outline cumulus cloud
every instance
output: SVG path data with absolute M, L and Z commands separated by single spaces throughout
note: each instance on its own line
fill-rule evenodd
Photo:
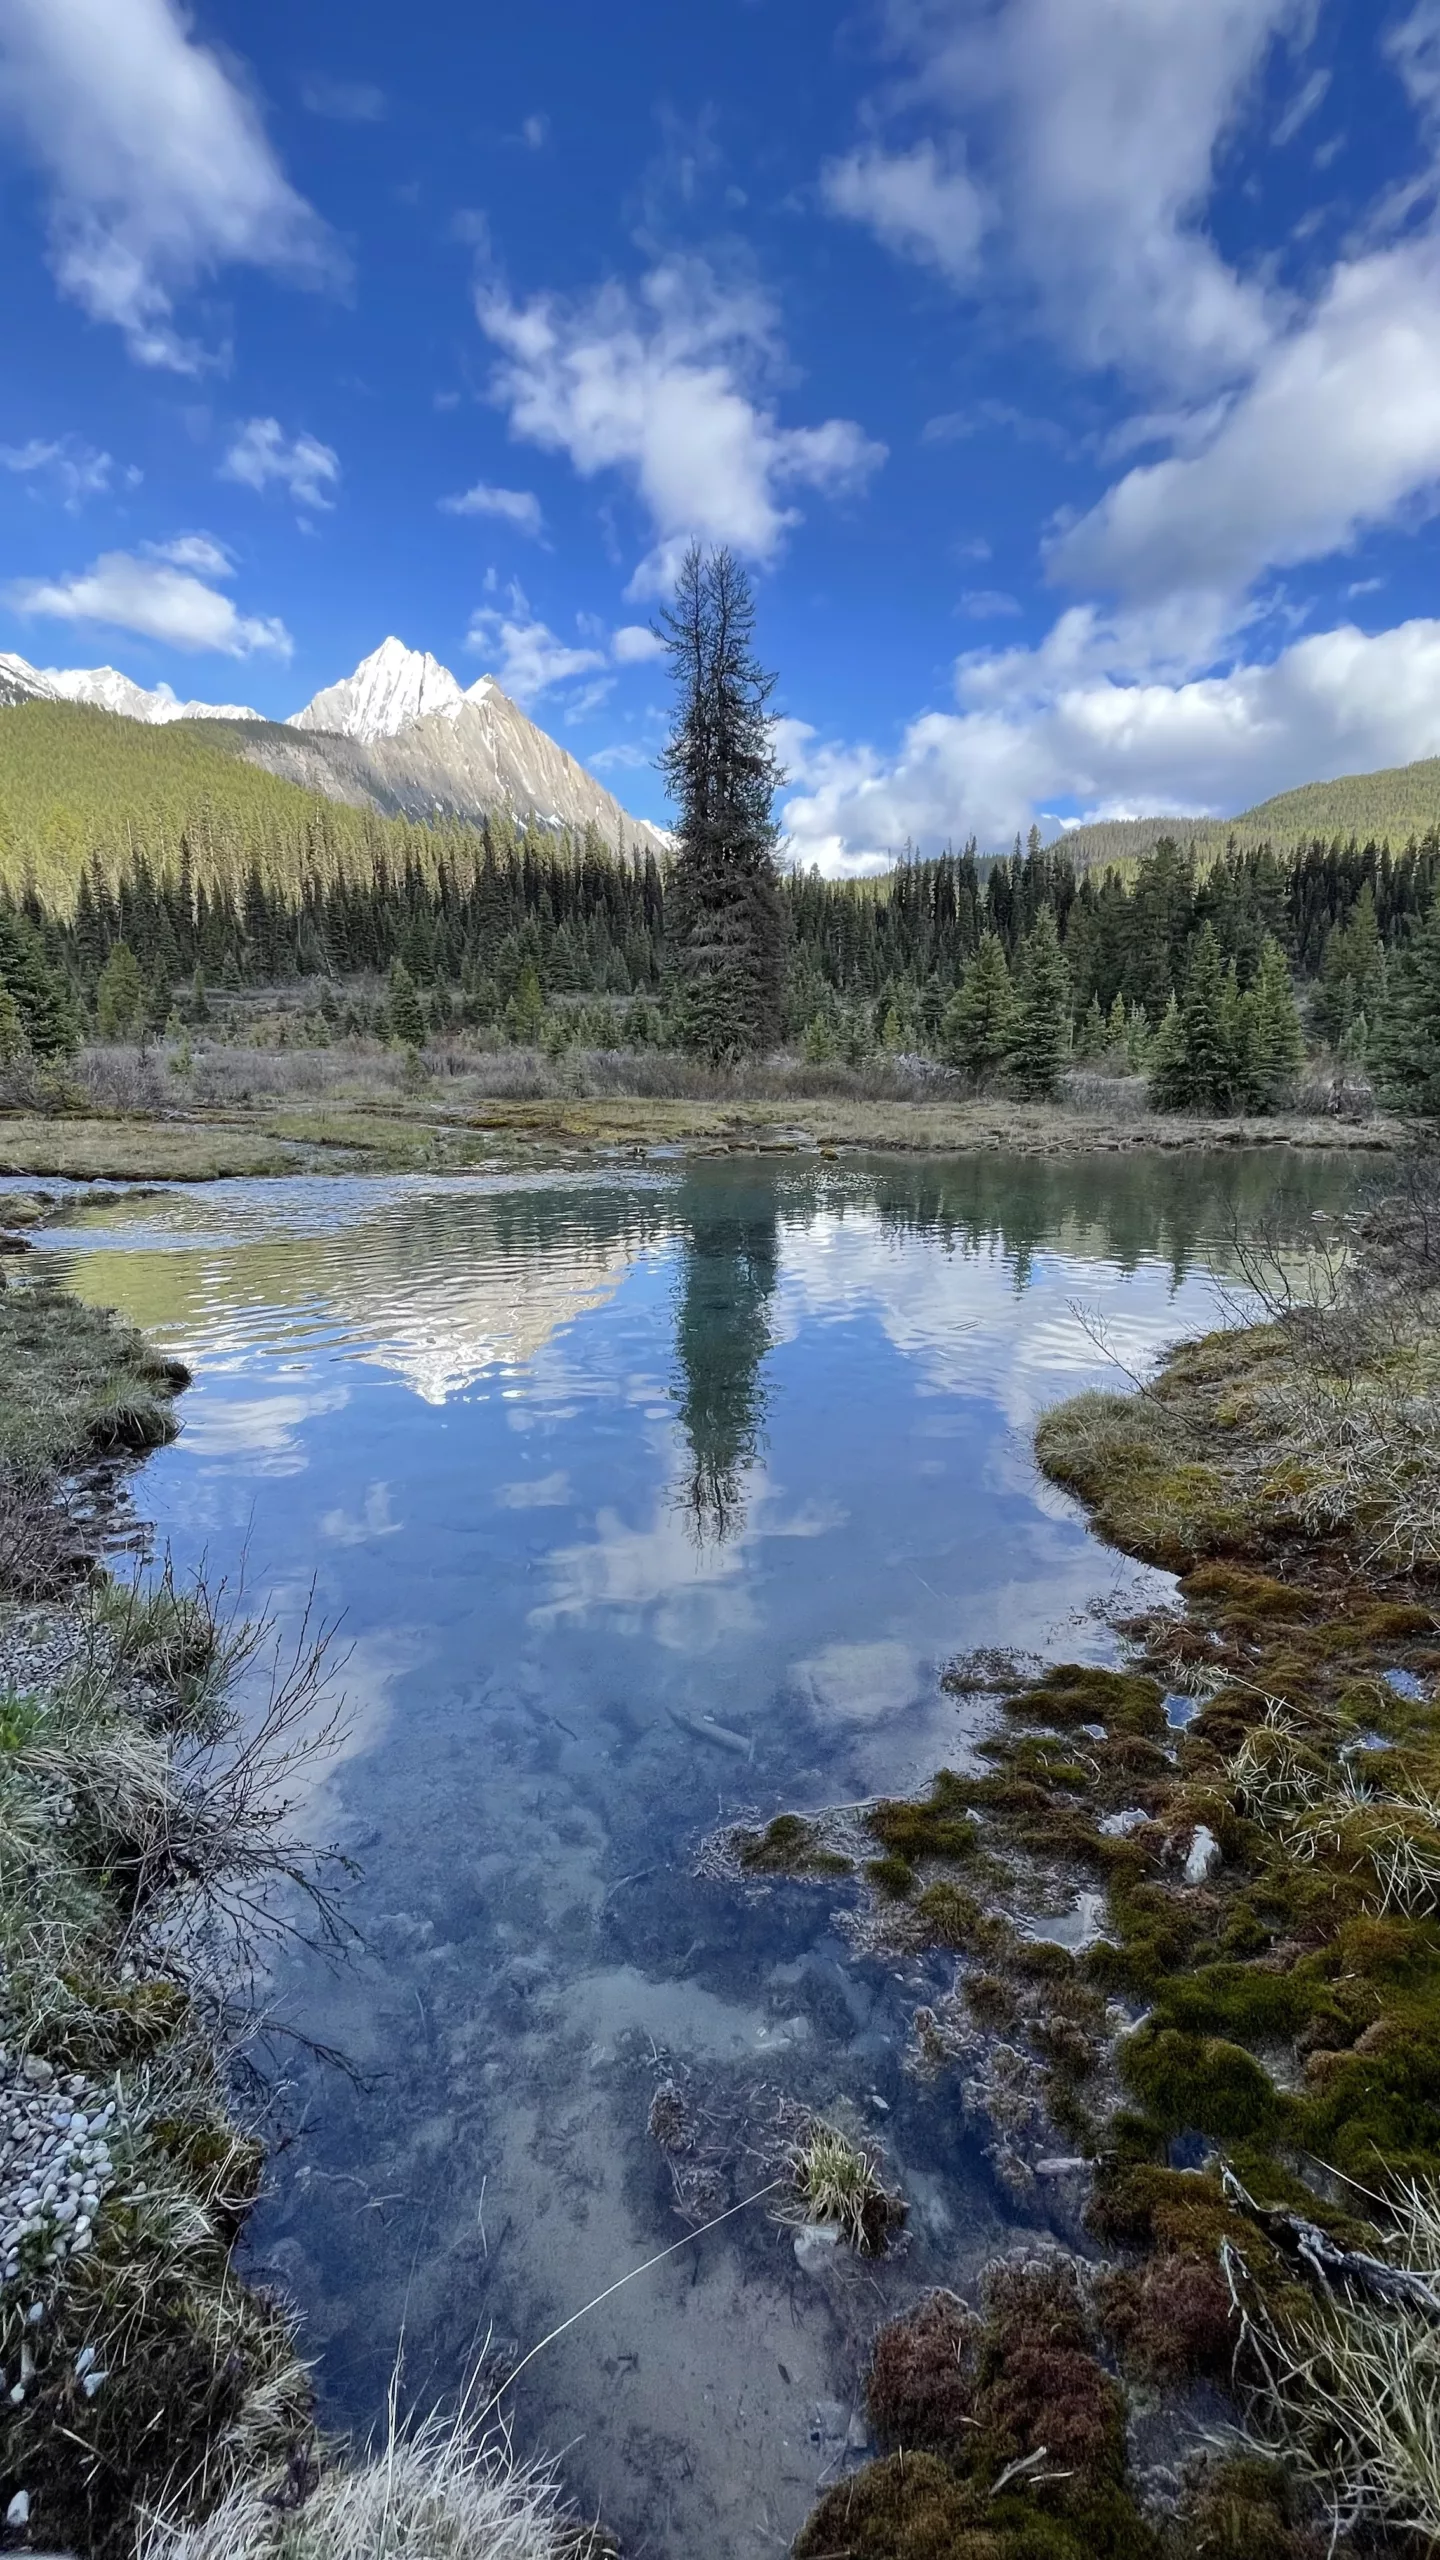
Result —
M 887 103 L 932 128 L 925 143 L 897 153 L 863 152 L 844 167 L 870 172 L 871 219 L 896 248 L 937 263 L 934 234 L 902 217 L 906 182 L 923 210 L 927 175 L 954 180 L 972 136 L 985 153 L 984 178 L 1005 260 L 1029 285 L 1056 337 L 1082 359 L 1193 393 L 1242 373 L 1264 349 L 1273 326 L 1272 297 L 1261 283 L 1231 270 L 1202 226 L 1216 152 L 1250 94 L 1273 40 L 1308 23 L 1310 0 L 1087 0 L 889 0 L 889 35 L 914 76 Z M 887 183 L 893 191 L 889 225 L 876 220 Z M 859 209 L 835 195 L 832 176 L 826 198 L 842 214 Z
M 643 663 L 664 656 L 665 641 L 648 625 L 627 625 L 614 630 L 611 641 L 612 655 L 616 663 L 626 665 Z
M 1416 501 L 1429 510 L 1440 487 L 1440 246 L 1421 238 L 1339 266 L 1314 312 L 1269 348 L 1248 388 L 1226 409 L 1200 450 L 1135 468 L 1055 544 L 1050 566 L 1062 578 L 1143 598 L 1189 588 L 1239 595 L 1266 567 L 1315 560 L 1347 546 L 1363 528 L 1392 521 Z
M 543 538 L 544 518 L 539 499 L 532 492 L 514 490 L 479 482 L 463 493 L 441 499 L 439 503 L 442 511 L 459 516 L 487 517 L 507 523 L 514 529 L 534 539 Z
M 50 484 L 68 511 L 77 511 L 87 498 L 109 493 L 114 466 L 110 453 L 94 449 L 75 437 L 67 436 L 57 440 L 31 439 L 21 446 L 0 445 L 0 467 L 15 475 Z
M 189 570 L 163 558 L 144 558 L 118 551 L 102 555 L 87 570 L 66 578 L 20 582 L 10 587 L 8 600 L 18 611 L 73 622 L 91 622 L 129 631 L 188 652 L 212 651 L 240 658 L 263 650 L 288 659 L 294 644 L 280 620 L 240 615 L 232 600 Z
M 320 218 L 290 184 L 266 136 L 255 104 L 215 53 L 195 40 L 177 0 L 0 0 L 0 116 L 18 131 L 49 182 L 51 259 L 60 288 L 94 319 L 118 326 L 137 362 L 187 374 L 212 360 L 176 327 L 176 298 L 228 262 L 258 266 L 310 287 L 334 282 L 344 265 Z
M 297 505 L 317 509 L 330 509 L 341 474 L 336 451 L 305 432 L 287 439 L 277 419 L 254 417 L 239 429 L 219 468 L 219 475 L 263 493 L 269 486 L 282 486 Z
M 473 614 L 465 646 L 485 655 L 502 689 L 522 703 L 533 701 L 560 684 L 584 676 L 594 676 L 606 666 L 605 652 L 593 646 L 568 644 L 532 613 L 519 587 L 510 588 L 508 608 L 482 607 Z M 590 708 L 604 696 L 586 688 L 591 698 L 582 707 Z
M 233 574 L 234 564 L 229 550 L 208 533 L 196 532 L 178 536 L 166 543 L 145 546 L 150 555 L 177 567 L 193 571 L 203 577 L 227 577 Z
M 974 273 L 986 218 L 984 199 L 964 169 L 947 167 L 933 142 L 925 141 L 904 152 L 871 147 L 830 163 L 822 173 L 822 196 L 831 212 L 869 227 L 886 246 L 935 267 L 954 282 L 964 281 Z
M 1081 609 L 1044 650 L 959 662 L 956 710 L 929 712 L 908 725 L 897 753 L 823 742 L 798 723 L 785 724 L 778 742 L 798 787 L 783 811 L 793 859 L 839 876 L 881 869 L 907 839 L 930 851 L 975 834 L 984 848 L 1002 846 L 1061 798 L 1075 798 L 1088 816 L 1230 813 L 1316 776 L 1376 769 L 1440 752 L 1440 620 L 1416 620 L 1372 637 L 1349 625 L 1299 640 L 1270 663 L 1239 664 L 1223 674 L 1168 680 L 1107 675 L 1094 617 Z
M 616 471 L 632 483 L 650 517 L 656 543 L 632 583 L 632 592 L 653 592 L 669 583 L 679 553 L 690 538 L 728 543 L 761 564 L 774 558 L 796 514 L 789 493 L 805 487 L 834 498 L 861 487 L 885 456 L 853 421 L 832 419 L 814 427 L 782 427 L 757 386 L 778 354 L 774 313 L 762 294 L 722 282 L 702 260 L 673 258 L 654 266 L 633 294 L 617 283 L 578 303 L 543 294 L 521 305 L 490 281 L 476 293 L 479 322 L 498 354 L 491 391 L 518 439 L 566 455 L 584 479 Z

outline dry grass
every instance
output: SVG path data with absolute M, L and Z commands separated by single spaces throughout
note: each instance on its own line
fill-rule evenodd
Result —
M 80 1180 L 205 1181 L 244 1175 L 269 1175 L 296 1169 L 296 1159 L 257 1130 L 176 1121 L 69 1118 L 48 1119 L 21 1115 L 0 1118 L 0 1172 Z
M 399 2420 L 393 2391 L 386 2441 L 355 2466 L 326 2473 L 303 2504 L 291 2509 L 264 2497 L 253 2483 L 240 2484 L 202 2523 L 152 2522 L 141 2537 L 136 2560 L 582 2560 L 597 2548 L 595 2535 L 578 2524 L 564 2503 L 551 2470 L 518 2464 L 503 2433 L 483 2431 L 463 2413 L 456 2419 L 435 2414 L 409 2427 Z
M 1440 2326 L 1426 2309 L 1344 2281 L 1311 2295 L 1292 2287 L 1278 2309 L 1252 2284 L 1243 2263 L 1230 2250 L 1225 2267 L 1243 2330 L 1239 2370 L 1250 2373 L 1246 2415 L 1257 2443 L 1280 2454 L 1292 2476 L 1302 2479 L 1339 2531 L 1390 2529 L 1419 2536 L 1430 2547 L 1440 2538 Z M 1433 2285 L 1440 2283 L 1440 2190 L 1405 2184 L 1384 2199 L 1390 2224 L 1389 2261 Z

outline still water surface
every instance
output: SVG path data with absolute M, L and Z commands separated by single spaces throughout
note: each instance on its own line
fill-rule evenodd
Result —
M 1108 1373 L 1094 1326 L 1132 1370 L 1211 1318 L 1236 1235 L 1267 1221 L 1294 1235 L 1353 1196 L 1355 1174 L 1336 1159 L 1261 1156 L 928 1162 L 730 1160 L 557 1178 L 231 1183 L 106 1206 L 47 1239 L 84 1295 L 121 1307 L 194 1366 L 179 1443 L 150 1462 L 140 1500 L 181 1567 L 238 1575 L 294 1623 L 310 1591 L 344 1630 L 348 1735 L 307 1817 L 363 1868 L 346 1902 L 361 1939 L 341 1968 L 295 1953 L 275 1982 L 277 2013 L 351 2064 L 350 2078 L 294 2049 L 290 2143 L 253 2231 L 253 2258 L 299 2301 L 328 2416 L 364 2429 L 377 2416 L 400 2343 L 417 2397 L 456 2387 L 486 2343 L 512 2353 L 681 2233 L 668 2162 L 645 2130 L 655 2086 L 673 2075 L 710 2128 L 699 2188 L 714 2211 L 746 2195 L 780 2103 L 846 2108 L 880 2137 L 912 2209 L 906 2249 L 894 2262 L 806 2264 L 761 2204 L 687 2246 L 545 2351 L 517 2393 L 521 2444 L 564 2452 L 567 2479 L 633 2556 L 773 2555 L 864 2437 L 854 2398 L 864 2341 L 885 2307 L 936 2281 L 960 2283 L 1012 2233 L 1060 2215 L 1059 2189 L 1019 2203 L 996 2183 L 955 2084 L 902 2069 L 907 2020 L 928 1976 L 853 1959 L 834 1922 L 846 1888 L 785 1885 L 748 1895 L 694 1874 L 695 1849 L 717 1819 L 846 1801 L 919 1782 L 973 1742 L 979 1710 L 939 1686 L 946 1659 L 978 1645 L 1105 1657 L 1104 1608 L 1168 1586 L 1095 1545 L 1077 1508 L 1037 1478 L 1028 1435 L 1039 1408 Z

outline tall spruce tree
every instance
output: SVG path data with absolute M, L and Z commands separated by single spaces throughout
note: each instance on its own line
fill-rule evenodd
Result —
M 676 1023 L 684 1044 L 718 1061 L 771 1047 L 780 1037 L 786 954 L 786 917 L 776 872 L 773 797 L 784 776 L 774 754 L 768 710 L 774 679 L 760 668 L 753 651 L 754 601 L 746 574 L 727 547 L 708 553 L 692 543 L 682 564 L 673 601 L 661 614 L 661 631 L 677 692 L 675 722 L 660 765 L 677 811 L 677 848 L 665 920 L 677 983 Z
M 1003 947 L 997 935 L 987 931 L 943 1017 L 942 1038 L 947 1060 L 980 1078 L 993 1073 L 1008 1055 L 1015 1027 L 1015 998 Z
M 1213 927 L 1207 920 L 1196 939 L 1181 999 L 1164 1017 L 1152 1062 L 1152 1100 L 1158 1109 L 1212 1111 L 1226 1108 L 1232 1097 L 1235 1078 L 1235 999 L 1227 993 L 1227 973 Z
M 1017 976 L 1017 998 L 1014 1025 L 1008 1055 L 1009 1072 L 1017 1090 L 1028 1099 L 1049 1099 L 1055 1092 L 1066 1060 L 1069 1032 L 1070 982 L 1052 908 L 1043 905 L 1022 948 Z
M 1252 1008 L 1249 1066 L 1252 1098 L 1269 1108 L 1283 1099 L 1304 1062 L 1305 1045 L 1287 963 L 1278 941 L 1269 935 L 1262 946 L 1256 978 L 1248 999 Z

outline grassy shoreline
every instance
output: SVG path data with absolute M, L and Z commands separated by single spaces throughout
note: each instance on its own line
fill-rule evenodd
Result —
M 1108 1543 L 1181 1576 L 1175 1604 L 1123 1625 L 1118 1669 L 987 1660 L 954 1666 L 950 1685 L 994 1700 L 994 1727 L 970 1771 L 941 1771 L 928 1797 L 776 1822 L 724 1844 L 738 1876 L 854 1877 L 862 1902 L 840 1921 L 869 1955 L 953 1954 L 954 1987 L 915 2012 L 909 2065 L 925 2075 L 966 2071 L 998 2176 L 1024 2199 L 1058 2166 L 1083 2209 L 1087 2238 L 1023 2278 L 998 2271 L 983 2315 L 937 2295 L 880 2336 L 867 2389 L 884 2458 L 824 2499 L 796 2549 L 890 2560 L 897 2551 L 963 2550 L 985 2560 L 1156 2560 L 1200 2548 L 1247 2560 L 1440 2549 L 1440 2457 L 1432 2385 L 1440 2323 L 1440 1311 L 1440 1190 L 1418 1173 L 1365 1225 L 1349 1269 L 1325 1265 L 1318 1302 L 1275 1269 L 1271 1319 L 1180 1346 L 1141 1390 L 1075 1398 L 1041 1419 L 1036 1450 L 1045 1473 L 1081 1497 Z M 1159 2406 L 1193 2443 L 1214 2423 L 1216 2390 L 1229 2397 L 1236 2452 L 1177 2462 L 1158 2501 L 1127 2468 L 1125 2427 Z
M 664 1151 L 670 1153 L 997 1153 L 1045 1156 L 1142 1151 L 1173 1152 L 1257 1147 L 1384 1155 L 1410 1143 L 1401 1124 L 1379 1117 L 1359 1122 L 1302 1114 L 1204 1119 L 1062 1105 L 823 1096 L 807 1098 L 724 1097 L 699 1101 L 625 1096 L 462 1099 L 440 1084 L 430 1093 L 264 1101 L 230 1112 L 185 1109 L 85 1115 L 0 1112 L 0 1174 L 86 1181 L 203 1181 L 319 1172 L 497 1172 Z

